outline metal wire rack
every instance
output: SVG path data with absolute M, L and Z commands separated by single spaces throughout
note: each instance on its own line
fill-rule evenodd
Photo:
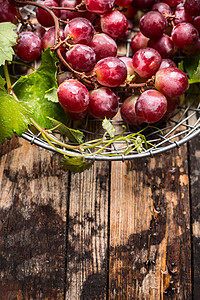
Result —
M 127 155 L 123 154 L 128 144 L 125 141 L 115 142 L 105 148 L 103 153 L 93 155 L 91 150 L 87 150 L 83 153 L 86 159 L 94 161 L 122 161 L 135 159 L 137 158 L 152 157 L 157 154 L 161 154 L 174 148 L 179 147 L 183 144 L 198 136 L 200 132 L 200 103 L 198 95 L 194 95 L 192 96 L 188 94 L 184 100 L 167 122 L 161 122 L 154 125 L 160 129 L 150 128 L 143 132 L 148 143 L 152 145 L 148 149 L 144 149 L 140 152 L 134 150 Z M 28 131 L 23 133 L 22 137 L 31 143 L 50 151 L 58 152 L 54 147 L 49 144 L 46 140 L 42 138 L 41 133 L 36 134 L 29 128 Z M 83 125 L 80 129 L 85 135 L 85 143 L 88 139 L 100 137 L 104 134 L 100 130 L 100 120 L 91 120 L 88 122 L 96 124 L 94 132 L 87 128 L 86 122 L 81 125 Z M 68 150 L 62 147 L 62 152 L 69 155 L 83 156 L 78 150 Z M 119 55 L 124 55 L 129 56 L 130 52 L 130 38 L 127 42 L 126 53 L 119 53 Z M 120 128 L 123 123 L 121 120 L 111 120 L 115 127 Z M 129 134 L 130 132 L 136 130 L 136 132 L 141 128 L 131 128 L 124 134 Z M 31 12 L 28 6 L 28 12 Z M 97 149 L 93 149 L 95 152 Z

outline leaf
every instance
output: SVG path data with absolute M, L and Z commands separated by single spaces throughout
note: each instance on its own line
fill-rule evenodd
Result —
M 65 159 L 61 161 L 61 163 L 65 169 L 72 171 L 74 173 L 80 173 L 91 168 L 93 164 L 93 162 L 88 162 L 81 159 L 83 158 L 73 158 L 65 157 Z
M 4 80 L 5 79 L 0 76 L 0 90 L 6 91 L 5 87 L 6 81 Z
M 54 87 L 45 92 L 45 98 L 50 101 L 57 103 L 59 102 L 57 94 L 57 88 Z
M 63 123 L 67 122 L 67 118 L 62 107 L 57 103 L 48 100 L 52 100 L 52 92 L 48 92 L 52 89 L 57 88 L 56 75 L 57 69 L 57 65 L 58 60 L 55 53 L 52 53 L 49 48 L 42 53 L 42 62 L 39 68 L 35 71 L 30 74 L 25 76 L 21 76 L 19 80 L 14 84 L 13 88 L 18 98 L 22 101 L 28 102 L 33 110 L 33 117 L 37 123 L 44 128 L 51 128 L 52 124 L 50 119 L 46 117 L 49 117 L 55 119 Z M 56 91 L 54 89 L 53 93 Z
M 0 76 L 0 104 L 1 102 L 0 109 L 0 142 L 3 143 L 5 139 L 6 138 L 10 138 L 16 133 L 17 133 L 19 137 L 27 128 L 30 123 L 30 119 L 29 118 L 31 114 L 30 109 L 26 103 L 22 102 L 20 102 L 17 100 L 12 96 L 7 93 L 6 89 L 2 87 L 2 79 Z
M 68 139 L 72 142 L 76 143 L 81 144 L 83 143 L 83 139 L 84 135 L 81 131 L 70 128 L 59 122 L 58 121 L 51 118 L 50 119 L 55 127 L 56 126 L 59 125 L 57 129 L 61 134 L 64 137 L 68 137 Z
M 4 22 L 0 23 L 0 66 L 5 64 L 5 62 L 6 60 L 11 61 L 12 59 L 12 57 L 15 53 L 12 47 L 13 46 L 16 44 L 17 36 L 16 32 L 13 31 L 17 29 L 16 25 L 13 24 L 9 22 Z
M 187 72 L 190 79 L 189 78 L 189 83 L 196 83 L 200 82 L 200 55 L 196 56 L 190 57 L 186 57 L 184 60 L 184 68 L 186 72 Z
M 182 61 L 178 63 L 178 68 L 183 71 L 184 71 L 184 67 L 183 60 Z
M 116 128 L 114 127 L 110 121 L 106 118 L 105 118 L 102 123 L 102 127 L 104 128 L 111 138 L 113 138 L 115 135 Z

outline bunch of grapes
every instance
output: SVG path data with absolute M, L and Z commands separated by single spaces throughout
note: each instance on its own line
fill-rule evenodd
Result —
M 178 55 L 187 56 L 200 54 L 200 0 L 192 0 L 134 0 L 48 0 L 36 2 L 15 0 L 1 0 L 0 13 L 0 22 L 10 21 L 14 23 L 22 22 L 22 29 L 18 34 L 17 44 L 14 48 L 16 54 L 22 61 L 33 61 L 39 58 L 43 49 L 51 47 L 52 51 L 56 51 L 59 61 L 58 88 L 57 92 L 59 101 L 67 116 L 73 120 L 79 120 L 84 118 L 88 115 L 98 119 L 113 118 L 120 108 L 121 116 L 125 123 L 133 125 L 138 125 L 142 123 L 155 123 L 162 119 L 167 119 L 179 104 L 179 98 L 188 88 L 188 80 L 186 74 L 178 68 L 176 59 Z M 36 6 L 36 17 L 37 23 L 30 26 L 30 22 L 24 22 L 20 12 L 20 7 L 27 4 Z M 130 57 L 118 55 L 118 44 L 127 38 L 131 38 L 130 44 L 132 53 Z M 116 93 L 122 88 L 126 88 L 128 95 L 120 98 Z M 137 27 L 140 32 L 135 33 L 133 29 Z M 140 16 L 138 25 L 138 16 Z

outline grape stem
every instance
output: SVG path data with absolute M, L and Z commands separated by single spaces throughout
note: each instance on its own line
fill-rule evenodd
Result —
M 12 90 L 12 85 L 11 83 L 9 74 L 8 69 L 8 63 L 9 62 L 5 61 L 4 68 L 4 70 L 6 81 L 8 93 L 14 97 L 18 102 L 19 100 L 14 92 L 13 88 Z

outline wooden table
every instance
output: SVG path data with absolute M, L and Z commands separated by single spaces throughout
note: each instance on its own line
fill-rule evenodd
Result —
M 81 174 L 74 174 L 64 171 L 59 164 L 60 157 L 29 143 L 21 138 L 15 138 L 0 147 L 0 180 L 1 184 L 0 203 L 0 276 L 0 300 L 19 299 L 86 299 L 90 300 L 95 299 L 200 299 L 200 227 L 199 206 L 200 146 L 199 137 L 178 148 L 154 158 L 134 160 L 132 165 L 121 162 L 96 162 L 91 169 Z

